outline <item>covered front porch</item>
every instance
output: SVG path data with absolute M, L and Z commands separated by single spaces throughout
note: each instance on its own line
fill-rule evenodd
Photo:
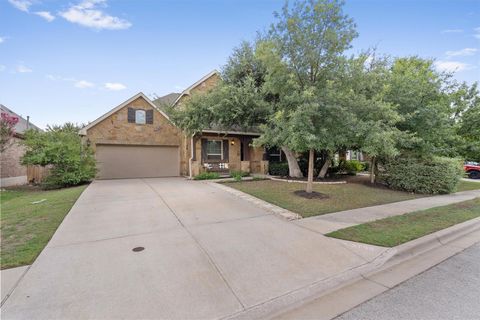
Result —
M 195 135 L 192 140 L 191 176 L 195 176 L 203 172 L 217 172 L 223 176 L 229 175 L 233 171 L 240 171 L 250 173 L 264 174 L 268 173 L 268 162 L 265 148 L 252 146 L 252 140 L 259 134 L 250 133 L 228 132 L 207 132 L 205 131 L 200 134 Z

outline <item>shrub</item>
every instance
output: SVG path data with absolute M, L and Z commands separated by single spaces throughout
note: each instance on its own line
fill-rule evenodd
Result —
M 384 164 L 384 171 L 380 177 L 389 187 L 410 192 L 430 194 L 441 194 L 454 192 L 463 174 L 463 169 L 460 161 L 457 159 L 434 157 L 430 159 L 400 158 L 389 161 Z
M 362 161 L 361 163 L 363 167 L 362 171 L 370 171 L 370 162 L 368 161 Z
M 241 181 L 242 177 L 245 177 L 249 175 L 249 173 L 248 172 L 238 171 L 231 171 L 230 173 L 232 177 L 233 177 L 235 181 Z
M 220 174 L 216 172 L 203 172 L 194 177 L 194 180 L 207 180 L 216 179 L 220 178 Z
M 288 163 L 284 162 L 277 163 L 273 162 L 269 164 L 269 174 L 275 176 L 288 176 L 289 174 L 289 170 Z
M 81 139 L 78 133 L 79 128 L 75 125 L 68 123 L 62 126 L 49 127 L 45 132 L 32 130 L 26 131 L 23 143 L 27 149 L 22 159 L 22 164 L 27 165 L 33 165 L 50 166 L 51 168 L 48 175 L 42 183 L 45 188 L 57 188 L 77 185 L 91 181 L 95 177 L 96 171 L 96 165 L 92 149 L 82 143 Z
M 355 160 L 340 160 L 338 167 L 337 172 L 341 172 L 346 173 L 351 175 L 355 175 L 356 173 L 364 170 L 364 166 L 361 161 Z

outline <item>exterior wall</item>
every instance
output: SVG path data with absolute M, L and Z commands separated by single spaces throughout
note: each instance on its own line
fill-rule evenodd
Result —
M 263 161 L 264 147 L 249 147 L 250 161 L 241 161 L 241 138 L 229 136 L 205 134 L 196 138 L 195 149 L 195 156 L 196 160 L 192 162 L 192 175 L 194 176 L 207 170 L 203 166 L 202 160 L 201 141 L 202 139 L 215 140 L 229 140 L 229 171 L 242 171 L 252 173 L 257 173 L 266 174 L 268 171 L 268 161 Z M 232 146 L 232 140 L 234 143 Z
M 220 135 L 202 135 L 201 137 L 197 138 L 195 147 L 196 155 L 196 163 L 195 165 L 199 167 L 199 173 L 206 171 L 204 170 L 202 162 L 201 147 L 201 139 L 216 140 L 229 140 L 229 171 L 237 171 L 241 169 L 240 152 L 240 139 L 235 137 L 227 137 Z M 232 140 L 234 143 L 233 145 L 231 144 Z M 196 174 L 191 173 L 195 176 Z
M 213 74 L 213 75 L 195 87 L 190 90 L 189 94 L 184 94 L 186 95 L 181 96 L 176 105 L 180 107 L 185 101 L 189 99 L 189 96 L 193 94 L 204 93 L 209 91 L 215 87 L 218 83 L 221 80 L 219 75 L 217 74 Z
M 1 185 L 4 186 L 23 184 L 27 183 L 27 167 L 20 164 L 20 160 L 23 155 L 25 151 L 25 147 L 20 144 L 22 140 L 17 137 L 13 137 L 6 149 L 0 154 L 0 171 Z
M 143 145 L 172 146 L 180 146 L 180 165 L 181 175 L 187 175 L 188 161 L 185 143 L 186 140 L 180 129 L 175 126 L 159 112 L 155 109 L 143 98 L 140 97 L 131 103 L 113 114 L 88 130 L 85 139 L 88 144 L 88 140 L 95 151 L 97 144 L 120 144 Z M 154 119 L 153 124 L 141 124 L 129 123 L 127 117 L 128 107 L 139 109 L 149 110 L 154 109 Z

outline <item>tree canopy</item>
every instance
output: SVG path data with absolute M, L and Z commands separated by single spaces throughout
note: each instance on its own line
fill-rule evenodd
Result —
M 291 169 L 299 166 L 292 151 L 299 153 L 310 152 L 310 161 L 307 191 L 311 191 L 313 175 L 312 159 L 315 151 L 328 155 L 343 150 L 358 150 L 368 155 L 373 160 L 390 158 L 400 155 L 410 155 L 415 157 L 450 156 L 460 155 L 473 160 L 480 159 L 480 100 L 476 84 L 472 86 L 454 81 L 451 74 L 439 72 L 434 68 L 434 61 L 414 56 L 394 58 L 379 56 L 372 50 L 348 57 L 346 52 L 358 35 L 354 21 L 343 12 L 343 1 L 331 0 L 306 0 L 284 5 L 267 33 L 260 35 L 254 43 L 243 42 L 235 49 L 222 70 L 222 82 L 209 93 L 192 97 L 186 104 L 174 112 L 174 121 L 191 134 L 206 128 L 229 129 L 233 127 L 242 130 L 255 128 L 260 130 L 260 137 L 254 141 L 255 145 L 282 147 L 286 154 Z M 328 158 L 319 174 L 323 176 L 330 163 Z

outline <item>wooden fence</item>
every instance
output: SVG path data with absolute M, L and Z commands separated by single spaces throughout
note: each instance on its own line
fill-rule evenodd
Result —
M 38 165 L 28 165 L 27 168 L 27 179 L 28 183 L 41 183 L 43 180 L 48 174 L 51 168 Z

